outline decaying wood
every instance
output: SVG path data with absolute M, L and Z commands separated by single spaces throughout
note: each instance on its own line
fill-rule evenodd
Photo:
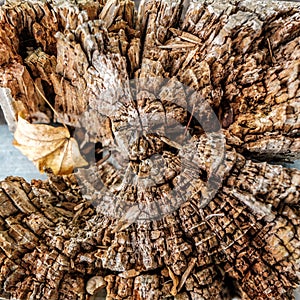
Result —
M 227 283 L 232 280 L 244 299 L 266 299 L 266 297 L 277 299 L 292 299 L 292 289 L 298 284 L 299 260 L 299 191 L 300 171 L 248 161 L 236 153 L 234 167 L 216 196 L 203 210 L 195 199 L 189 200 L 177 211 L 157 221 L 136 223 L 121 231 L 113 232 L 118 220 L 106 216 L 98 212 L 97 204 L 81 197 L 76 177 L 51 177 L 47 182 L 35 181 L 30 185 L 20 178 L 9 178 L 1 183 L 1 282 L 4 296 L 9 294 L 17 299 L 42 298 L 85 299 L 88 280 L 94 276 L 103 276 L 107 284 L 108 299 L 139 299 L 137 295 L 144 299 L 159 299 L 176 294 L 177 299 L 187 299 L 201 295 L 205 299 L 230 299 Z M 82 212 L 75 217 L 80 206 Z M 174 284 L 175 276 L 179 282 Z
M 99 289 L 106 289 L 107 299 L 185 299 L 226 300 L 237 294 L 243 299 L 293 299 L 293 291 L 300 282 L 300 171 L 267 163 L 277 159 L 292 160 L 300 156 L 299 115 L 300 10 L 296 3 L 207 0 L 176 1 L 164 0 L 143 0 L 136 14 L 134 3 L 128 0 L 88 1 L 8 1 L 0 8 L 0 86 L 7 88 L 1 102 L 12 129 L 18 112 L 25 111 L 29 122 L 66 123 L 74 133 L 84 157 L 94 156 L 88 168 L 79 169 L 75 174 L 59 177 L 49 174 L 49 180 L 26 182 L 20 178 L 9 177 L 0 184 L 0 295 L 8 299 L 87 299 Z M 44 94 L 58 113 L 56 117 L 38 90 Z M 212 127 L 206 129 L 205 121 Z M 216 165 L 217 157 L 222 163 Z

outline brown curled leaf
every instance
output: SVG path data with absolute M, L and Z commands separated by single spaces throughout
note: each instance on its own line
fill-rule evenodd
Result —
M 14 137 L 13 144 L 26 156 L 35 163 L 40 172 L 44 172 L 45 168 L 50 168 L 55 175 L 61 175 L 70 174 L 76 168 L 87 166 L 88 164 L 85 159 L 81 156 L 77 142 L 70 134 L 69 130 L 65 127 L 55 127 L 43 124 L 31 124 L 20 115 L 19 114 L 17 128 Z

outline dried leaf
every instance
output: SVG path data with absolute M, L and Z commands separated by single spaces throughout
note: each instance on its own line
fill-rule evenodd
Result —
M 70 133 L 68 129 L 64 127 L 55 127 L 43 124 L 32 124 L 27 121 L 19 114 L 17 128 L 15 132 L 13 144 L 26 156 L 35 163 L 40 172 L 44 172 L 44 168 L 50 168 L 55 175 L 71 174 L 75 167 L 76 168 L 85 166 L 88 164 L 80 154 L 79 148 L 76 140 L 70 136 Z

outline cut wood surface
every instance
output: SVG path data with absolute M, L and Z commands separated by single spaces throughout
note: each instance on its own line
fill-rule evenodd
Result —
M 300 55 L 300 5 L 292 2 L 229 0 L 143 0 L 136 12 L 134 2 L 127 0 L 33 1 L 8 1 L 0 7 L 0 67 L 1 105 L 10 128 L 15 129 L 19 112 L 27 116 L 26 124 L 35 123 L 67 125 L 72 137 L 77 140 L 81 154 L 90 164 L 67 176 L 53 176 L 53 170 L 44 166 L 50 177 L 46 181 L 34 180 L 30 183 L 19 177 L 9 177 L 0 183 L 0 295 L 6 299 L 89 299 L 100 290 L 105 290 L 107 299 L 183 299 L 227 300 L 238 294 L 243 300 L 294 299 L 294 289 L 300 284 L 300 171 L 270 163 L 276 161 L 292 161 L 300 157 L 300 100 L 299 77 Z

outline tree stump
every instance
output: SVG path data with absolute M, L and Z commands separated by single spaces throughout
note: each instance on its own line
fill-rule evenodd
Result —
M 22 115 L 31 126 L 40 123 L 64 127 L 77 142 L 80 153 L 89 164 L 66 175 L 56 174 L 44 164 L 49 180 L 26 182 L 23 178 L 9 177 L 0 183 L 0 295 L 6 299 L 93 299 L 98 291 L 105 290 L 106 299 L 181 299 L 227 300 L 238 294 L 243 300 L 294 299 L 293 292 L 300 282 L 300 171 L 275 165 L 273 161 L 292 161 L 300 156 L 300 100 L 299 77 L 300 55 L 300 5 L 290 2 L 231 0 L 142 0 L 137 13 L 133 0 L 32 1 L 7 1 L 0 8 L 0 100 L 7 121 L 13 131 Z M 39 148 L 41 143 L 37 135 L 35 143 Z M 53 143 L 54 137 L 46 142 Z

